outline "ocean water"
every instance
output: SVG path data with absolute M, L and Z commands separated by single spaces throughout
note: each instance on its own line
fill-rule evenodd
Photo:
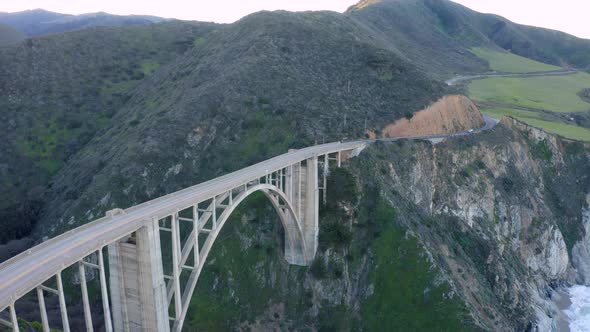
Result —
M 576 285 L 567 289 L 572 303 L 570 307 L 564 311 L 564 312 L 570 320 L 569 325 L 571 332 L 590 332 L 590 287 Z

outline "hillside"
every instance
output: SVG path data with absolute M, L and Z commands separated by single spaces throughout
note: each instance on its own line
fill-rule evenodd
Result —
M 569 138 L 588 141 L 590 137 L 590 105 L 584 97 L 586 90 L 590 88 L 590 77 L 585 73 L 572 75 L 572 69 L 590 71 L 590 41 L 547 29 L 519 25 L 496 15 L 478 13 L 448 0 L 365 0 L 349 8 L 345 14 L 369 31 L 375 42 L 417 65 L 422 70 L 436 79 L 443 80 L 464 78 L 466 82 L 460 89 L 474 99 L 482 111 L 497 117 L 512 115 L 530 124 Z M 522 77 L 473 78 L 470 74 L 480 74 L 489 72 L 496 74 L 522 74 Z M 527 77 L 532 73 L 545 76 Z
M 0 217 L 4 231 L 0 235 L 0 241 L 26 235 L 35 221 L 49 181 L 70 157 L 79 150 L 98 132 L 110 126 L 111 120 L 128 98 L 128 93 L 132 91 L 139 82 L 192 46 L 195 39 L 211 30 L 212 25 L 172 22 L 155 25 L 123 28 L 97 28 L 65 34 L 29 39 L 25 43 L 0 49 L 0 149 Z
M 447 0 L 364 0 L 348 9 L 346 14 L 373 32 L 376 37 L 393 50 L 417 63 L 423 69 L 438 77 L 450 77 L 453 73 L 478 72 L 485 71 L 488 66 L 487 61 L 477 57 L 470 49 L 476 47 L 508 50 L 515 54 L 549 64 L 561 66 L 568 65 L 586 70 L 590 68 L 590 41 L 547 29 L 519 25 L 499 16 L 479 13 Z
M 0 24 L 0 47 L 1 47 L 14 44 L 19 42 L 25 39 L 25 35 L 10 26 L 2 24 Z
M 365 123 L 370 130 L 380 128 L 412 111 L 423 108 L 444 94 L 447 88 L 444 84 L 431 81 L 414 67 L 390 52 L 367 43 L 365 32 L 344 16 L 330 12 L 320 12 L 296 14 L 285 12 L 260 12 L 202 37 L 191 50 L 141 83 L 111 120 L 108 128 L 93 139 L 62 168 L 53 180 L 47 203 L 52 208 L 43 210 L 37 234 L 54 234 L 87 221 L 90 216 L 98 216 L 115 206 L 126 207 L 226 173 L 294 148 L 346 138 L 363 137 Z
M 134 15 L 126 16 L 114 15 L 106 13 L 96 13 L 77 15 L 73 15 L 51 12 L 40 9 L 11 13 L 4 13 L 0 12 L 0 23 L 8 25 L 29 36 L 39 36 L 51 33 L 58 33 L 79 30 L 91 27 L 108 26 L 117 27 L 115 26 L 147 25 L 165 20 L 159 17 Z

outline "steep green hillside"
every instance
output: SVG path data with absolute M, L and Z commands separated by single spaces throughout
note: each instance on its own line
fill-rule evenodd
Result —
M 67 159 L 88 142 L 97 132 L 109 127 L 113 117 L 128 98 L 128 94 L 145 78 L 151 75 L 159 67 L 169 62 L 192 46 L 195 40 L 211 30 L 212 25 L 172 22 L 142 27 L 116 28 L 99 28 L 66 34 L 32 39 L 15 46 L 0 48 L 0 150 L 0 218 L 3 231 L 0 235 L 0 242 L 19 236 L 26 235 L 42 204 L 45 187 Z
M 486 29 L 491 39 L 499 46 L 516 54 L 539 61 L 556 65 L 570 65 L 574 67 L 586 70 L 590 70 L 590 40 L 578 38 L 559 31 L 514 24 L 502 18 L 496 17 L 490 17 L 486 23 Z
M 25 35 L 24 34 L 9 26 L 8 25 L 0 24 L 0 47 L 1 47 L 14 44 L 19 42 L 25 39 Z
M 469 50 L 473 47 L 502 48 L 518 55 L 545 63 L 559 66 L 568 65 L 587 70 L 590 65 L 590 40 L 581 39 L 560 32 L 516 24 L 496 15 L 482 14 L 447 0 L 364 0 L 348 10 L 346 14 L 359 22 L 373 32 L 376 38 L 409 59 L 418 63 L 420 67 L 441 78 L 447 78 L 454 73 L 481 72 L 486 70 L 487 64 Z
M 435 2 L 423 0 L 365 0 L 350 8 L 346 14 L 361 24 L 372 32 L 376 38 L 403 56 L 418 64 L 423 70 L 442 79 L 450 77 L 456 72 L 482 72 L 487 70 L 486 62 L 470 52 L 469 47 L 476 45 L 485 45 L 487 39 L 474 28 L 467 24 L 470 11 L 445 0 L 443 5 L 438 6 Z M 441 8 L 431 8 L 432 4 Z
M 212 178 L 294 148 L 347 137 L 363 137 L 366 122 L 368 129 L 381 128 L 386 123 L 402 117 L 410 110 L 418 110 L 440 97 L 447 89 L 443 84 L 434 82 L 394 54 L 366 42 L 366 33 L 346 17 L 336 13 L 326 12 L 296 14 L 284 12 L 263 12 L 252 15 L 203 37 L 193 49 L 143 82 L 133 91 L 124 107 L 112 117 L 109 127 L 86 146 L 54 177 L 50 198 L 37 234 L 55 234 L 100 215 L 114 206 L 125 207 Z

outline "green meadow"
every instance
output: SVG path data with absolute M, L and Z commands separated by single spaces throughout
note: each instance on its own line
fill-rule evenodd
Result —
M 557 134 L 567 138 L 584 141 L 590 141 L 590 129 L 568 124 L 548 121 L 542 119 L 539 112 L 520 110 L 508 108 L 502 108 L 492 108 L 482 109 L 482 112 L 494 118 L 499 119 L 503 116 L 510 116 L 533 126 L 544 129 L 545 131 Z
M 487 48 L 472 48 L 471 52 L 477 56 L 488 61 L 490 68 L 496 71 L 512 73 L 523 73 L 560 70 L 562 68 L 555 66 L 546 64 L 539 62 L 507 52 L 499 51 Z
M 578 93 L 582 90 L 590 87 L 590 74 L 581 73 L 571 75 L 530 77 L 499 77 L 476 80 L 470 83 L 468 87 L 471 98 L 478 101 L 497 102 L 532 108 L 548 110 L 556 112 L 577 112 L 590 110 L 590 104 L 581 99 Z

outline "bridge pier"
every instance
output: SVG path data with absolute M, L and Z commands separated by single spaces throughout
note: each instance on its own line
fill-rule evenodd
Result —
M 288 246 L 289 240 L 285 237 L 285 258 L 290 264 L 307 266 L 311 264 L 315 256 L 318 245 L 319 221 L 319 198 L 318 175 L 318 158 L 315 156 L 302 162 L 293 165 L 287 168 L 285 192 L 295 210 L 303 236 L 305 247 L 304 252 Z M 285 231 L 286 237 L 289 232 Z M 294 222 L 289 224 L 294 225 Z
M 168 303 L 166 297 L 166 289 L 163 274 L 158 221 L 152 220 L 135 232 L 135 237 L 128 237 L 108 246 L 110 278 L 110 289 L 112 305 L 114 331 L 169 331 L 170 327 L 168 319 Z

